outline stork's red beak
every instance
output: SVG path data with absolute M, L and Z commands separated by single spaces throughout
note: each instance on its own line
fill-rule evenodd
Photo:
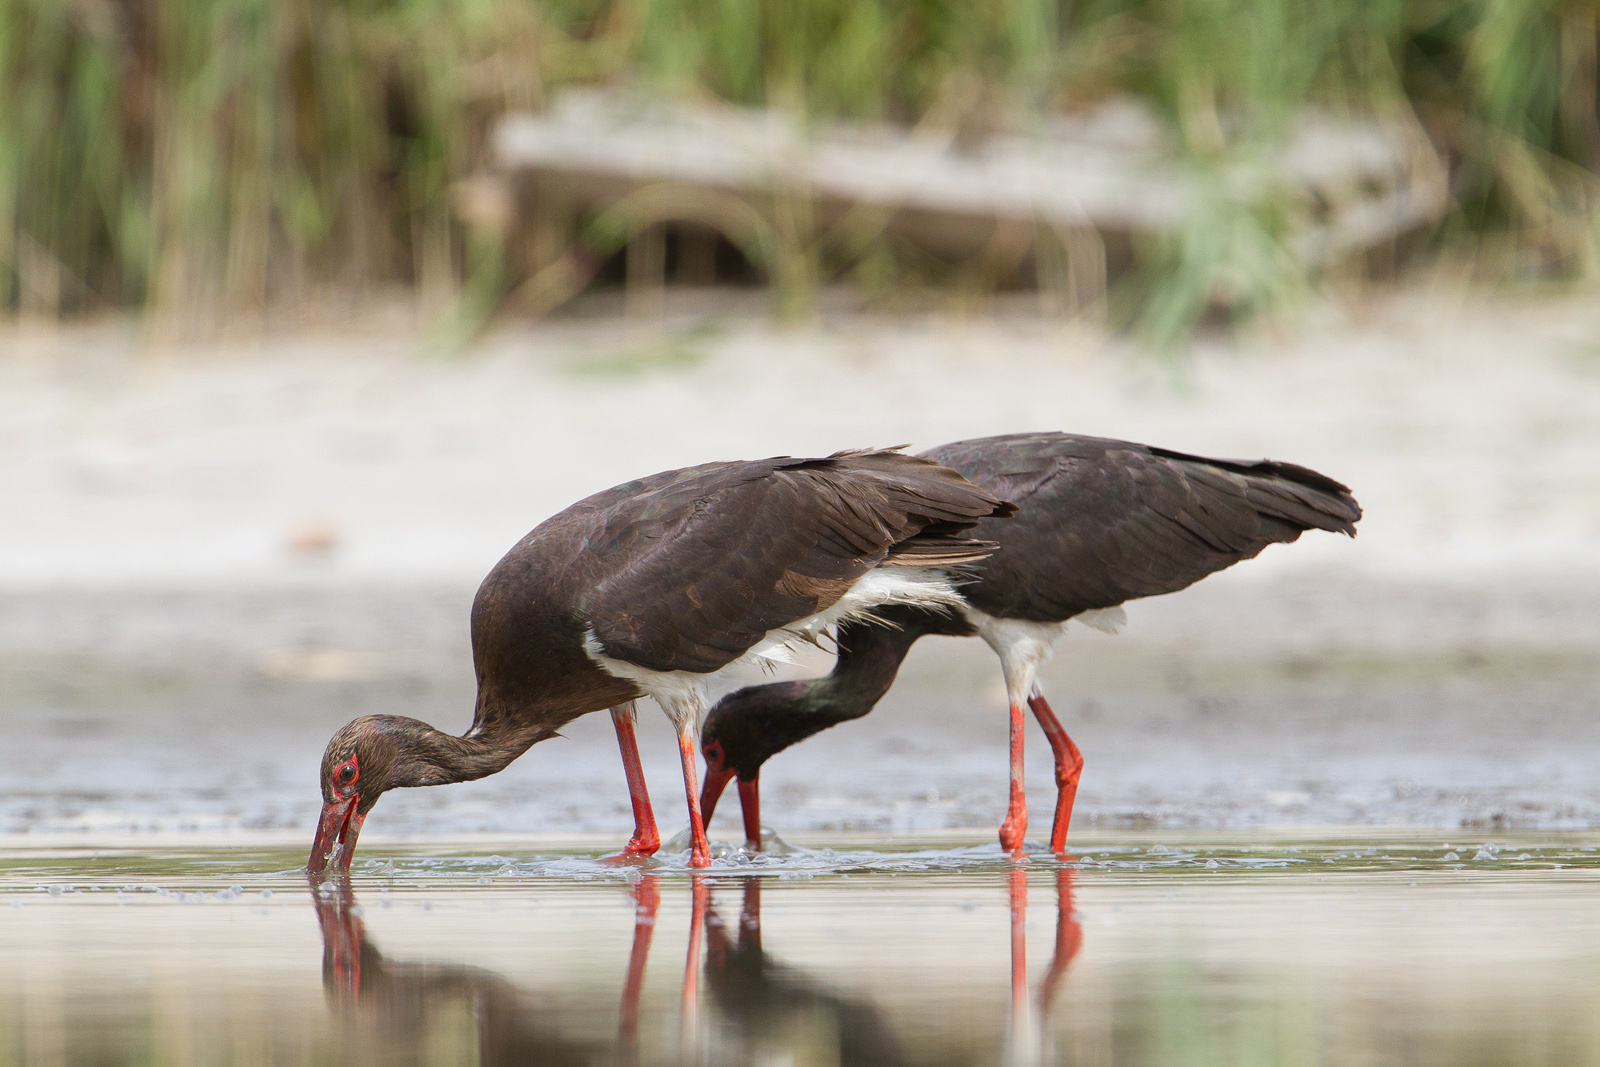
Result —
M 713 769 L 708 764 L 700 800 L 702 826 L 709 826 L 715 807 L 727 784 L 734 776 L 735 772 L 730 768 Z
M 336 847 L 338 852 L 334 873 L 342 875 L 348 874 L 350 864 L 364 817 L 357 811 L 359 796 L 354 794 L 341 801 L 325 803 L 307 867 L 308 872 L 313 876 L 320 877 L 333 857 Z

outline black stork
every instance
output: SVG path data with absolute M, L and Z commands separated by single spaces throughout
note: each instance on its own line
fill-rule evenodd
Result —
M 589 497 L 539 525 L 497 564 L 477 590 L 470 623 L 478 692 L 472 726 L 464 736 L 449 735 L 412 718 L 361 716 L 333 734 L 321 763 L 322 812 L 307 870 L 319 876 L 337 851 L 337 872 L 347 873 L 362 823 L 385 790 L 474 780 L 496 772 L 580 715 L 610 708 L 616 725 L 637 822 L 626 854 L 649 855 L 660 845 L 633 736 L 634 700 L 653 697 L 676 725 L 693 836 L 692 867 L 711 863 L 698 808 L 694 753 L 713 675 L 735 663 L 780 657 L 785 647 L 893 604 L 932 606 L 959 602 L 951 572 L 992 552 L 993 544 L 964 536 L 979 520 L 1011 513 L 1011 507 L 939 463 L 889 450 L 861 450 L 823 458 L 720 462 L 656 474 Z
M 866 715 L 889 688 L 911 645 L 923 635 L 981 636 L 1000 657 L 1010 703 L 1010 801 L 999 835 L 1005 850 L 1020 851 L 1028 824 L 1023 783 L 1023 705 L 1032 709 L 1053 748 L 1058 795 L 1050 849 L 1062 854 L 1083 761 L 1079 751 L 1035 684 L 1036 672 L 1070 619 L 1113 631 L 1124 618 L 1120 605 L 1133 599 L 1170 593 L 1261 552 L 1268 544 L 1293 542 L 1308 528 L 1354 535 L 1361 510 L 1346 486 L 1307 468 L 1285 463 L 1209 459 L 1141 444 L 1058 433 L 1031 433 L 949 443 L 923 453 L 1015 505 L 1018 513 L 1004 522 L 981 521 L 973 534 L 1000 544 L 996 553 L 972 565 L 957 608 L 894 607 L 838 629 L 838 658 L 831 674 L 821 679 L 748 687 L 729 694 L 711 710 L 701 736 L 707 771 L 700 808 L 707 823 L 727 782 L 737 776 L 747 840 L 760 848 L 759 775 L 762 764 L 778 752 L 828 727 Z

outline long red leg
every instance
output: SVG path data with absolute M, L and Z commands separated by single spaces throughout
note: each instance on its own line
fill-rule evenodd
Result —
M 755 851 L 760 851 L 761 831 L 760 816 L 759 777 L 746 782 L 740 778 L 738 785 L 746 843 L 753 843 Z
M 1039 987 L 1038 1002 L 1041 1017 L 1047 1013 L 1056 988 L 1080 949 L 1083 938 L 1082 926 L 1076 917 L 1072 892 L 1073 870 L 1063 867 L 1056 871 L 1058 912 L 1054 953 L 1050 966 Z
M 660 839 L 642 769 L 636 738 L 633 705 L 612 709 L 612 718 L 617 735 L 629 791 L 635 823 L 635 832 L 623 852 L 622 856 L 651 856 L 659 849 Z
M 1084 760 L 1079 750 L 1041 693 L 1035 692 L 1029 699 L 1029 704 L 1046 735 L 1054 753 L 1056 782 L 1058 789 L 1057 802 L 1050 843 L 1051 851 L 1058 855 L 1065 854 L 1065 843 Z
M 630 1054 L 630 1060 L 636 1057 L 639 1006 L 647 960 L 653 936 L 660 899 L 658 880 L 654 875 L 645 875 L 635 887 L 635 925 L 619 1021 L 619 1045 Z
M 1010 795 L 1007 815 L 999 831 L 999 839 L 1003 848 L 1014 856 L 1020 856 L 1026 834 L 1028 820 L 1024 782 L 1024 720 L 1022 707 L 1014 702 L 1011 706 L 1010 739 Z
M 693 842 L 689 866 L 693 868 L 702 868 L 710 866 L 711 860 L 700 809 L 696 767 L 696 746 L 688 731 L 684 730 L 679 735 L 680 752 Z

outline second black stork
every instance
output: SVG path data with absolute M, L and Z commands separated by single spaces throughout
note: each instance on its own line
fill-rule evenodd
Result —
M 790 458 L 714 463 L 652 475 L 591 496 L 537 526 L 498 563 L 480 586 L 472 608 L 471 632 L 478 691 L 472 726 L 464 736 L 450 735 L 409 717 L 365 716 L 351 721 L 330 739 L 321 766 L 323 809 L 308 868 L 319 876 L 336 854 L 338 871 L 347 872 L 363 822 L 383 791 L 477 779 L 494 773 L 580 715 L 610 708 L 616 725 L 637 821 L 628 853 L 652 854 L 660 844 L 633 737 L 634 700 L 647 694 L 659 703 L 676 726 L 693 838 L 691 866 L 711 863 L 698 808 L 694 752 L 713 676 L 736 663 L 778 656 L 783 648 L 892 604 L 932 606 L 959 602 L 951 571 L 987 556 L 994 545 L 964 536 L 979 520 L 1011 513 L 1011 507 L 943 465 L 891 451 L 857 451 L 819 459 Z
M 1129 442 L 1056 433 L 1031 433 L 984 438 L 943 445 L 921 455 L 953 468 L 1018 509 L 1011 519 L 980 522 L 973 534 L 999 543 L 996 553 L 973 564 L 958 607 L 892 606 L 868 621 L 848 622 L 837 631 L 838 658 L 831 674 L 821 679 L 747 687 L 722 698 L 707 717 L 701 740 L 708 769 L 700 807 L 707 823 L 728 780 L 737 777 L 747 840 L 760 848 L 759 773 L 766 759 L 825 728 L 866 715 L 889 688 L 909 648 L 924 635 L 981 636 L 999 656 L 1010 701 L 1010 800 L 998 837 L 1007 851 L 1021 850 L 1028 824 L 1023 781 L 1024 705 L 1033 711 L 1053 749 L 1058 794 L 1050 849 L 1062 854 L 1083 761 L 1080 752 L 1036 685 L 1036 673 L 1070 619 L 1113 631 L 1124 619 L 1121 605 L 1130 600 L 1173 592 L 1312 528 L 1353 536 L 1362 511 L 1344 484 L 1293 463 L 1211 459 Z

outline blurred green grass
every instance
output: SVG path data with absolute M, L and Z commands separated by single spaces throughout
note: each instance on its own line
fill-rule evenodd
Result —
M 485 168 L 491 124 L 507 109 L 541 108 L 563 86 L 625 83 L 686 97 L 782 107 L 805 115 L 919 123 L 967 136 L 1033 127 L 1052 114 L 1125 93 L 1147 101 L 1196 168 L 1219 168 L 1270 143 L 1306 105 L 1420 123 L 1449 168 L 1452 208 L 1436 229 L 1354 264 L 1357 275 L 1449 255 L 1492 278 L 1585 278 L 1595 270 L 1600 123 L 1597 119 L 1597 3 L 1592 0 L 1004 0 L 985 5 L 913 0 L 8 0 L 0 6 L 0 309 L 51 318 L 128 306 L 192 321 L 256 312 L 324 291 L 351 295 L 404 286 L 425 306 L 481 321 L 531 270 L 506 240 L 462 218 L 462 183 Z M 1274 205 L 1246 206 L 1213 196 L 1179 232 L 1141 242 L 1110 310 L 1158 340 L 1181 336 L 1206 314 L 1220 290 L 1241 317 L 1293 303 L 1310 280 L 1285 251 L 1285 229 Z M 982 272 L 932 264 L 870 232 L 797 268 L 817 279 L 850 278 L 878 293 L 938 284 L 991 285 Z

